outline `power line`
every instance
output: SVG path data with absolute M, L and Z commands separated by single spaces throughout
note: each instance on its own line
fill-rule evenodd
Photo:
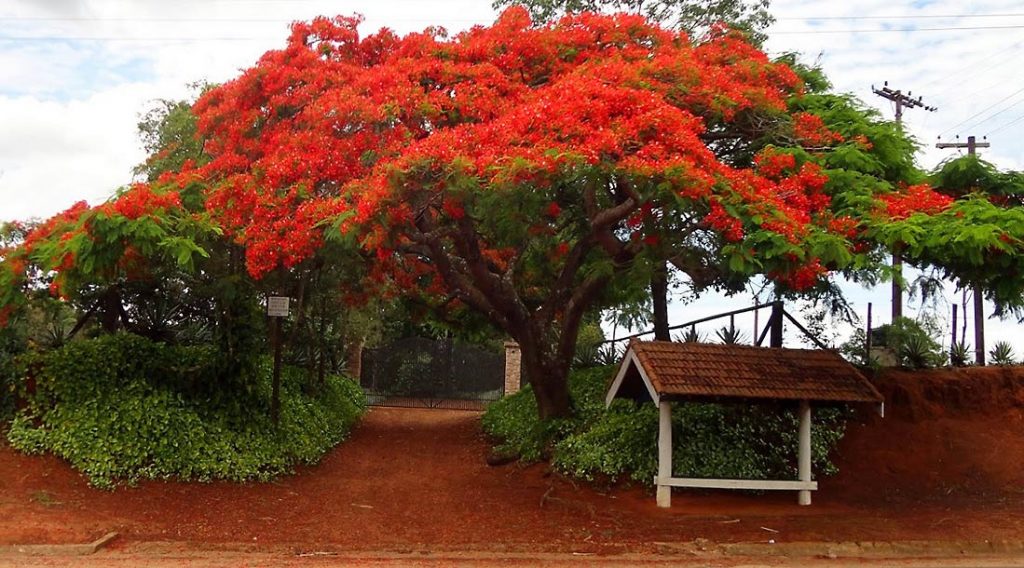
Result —
M 248 17 L 234 18 L 186 18 L 164 17 L 104 17 L 82 16 L 0 16 L 0 21 L 24 21 L 29 22 L 44 21 L 95 22 L 248 22 L 273 22 L 286 21 L 286 18 L 252 18 Z M 1010 18 L 1015 17 L 1024 17 L 1024 13 L 998 13 L 990 14 L 897 15 L 879 16 L 820 16 L 798 17 L 778 17 L 776 21 L 852 21 L 871 20 L 876 21 L 899 20 L 934 19 Z M 428 21 L 424 19 L 416 19 L 412 21 Z M 263 0 L 267 1 L 286 1 L 284 0 Z M 244 0 L 249 2 L 258 0 Z
M 204 41 L 261 41 L 277 38 L 265 37 L 165 37 L 152 38 L 144 37 L 85 36 L 0 36 L 0 41 L 135 41 L 148 42 L 187 41 L 199 42 Z M 979 30 L 1022 29 L 1024 25 L 1010 26 L 929 28 L 917 28 L 874 30 L 829 30 L 807 31 L 791 31 L 771 32 L 776 35 L 829 34 L 882 33 L 907 33 L 937 31 L 966 30 Z M 404 20 L 408 22 L 418 21 L 420 20 Z M 477 20 L 464 20 L 473 22 Z
M 53 42 L 66 41 L 91 41 L 116 42 L 120 41 L 135 42 L 200 42 L 209 41 L 213 42 L 228 41 L 269 41 L 280 40 L 280 37 L 215 37 L 104 37 L 92 36 L 86 37 L 64 36 L 0 36 L 0 42 L 41 41 Z
M 985 108 L 964 120 L 941 132 L 940 135 L 948 133 L 980 116 L 1014 96 L 1024 91 L 1024 87 L 1017 90 L 989 106 Z
M 1022 99 L 1017 101 L 1009 106 L 991 115 L 983 120 L 979 122 L 974 123 L 970 128 L 976 128 L 981 125 L 986 123 L 1009 110 L 1010 110 L 1020 105 L 1024 100 Z
M 1024 25 L 1008 25 L 1004 26 L 965 26 L 918 28 L 869 29 L 830 30 L 778 31 L 770 31 L 769 35 L 809 35 L 832 34 L 873 33 L 909 33 L 943 31 L 978 30 L 1000 30 L 1019 29 L 1024 28 Z
M 1004 13 L 1000 14 L 956 14 L 934 15 L 891 15 L 869 16 L 820 16 L 790 17 L 777 17 L 776 20 L 781 21 L 807 21 L 830 20 L 883 20 L 928 19 L 954 19 L 1008 17 L 1024 17 L 1024 13 Z
M 1004 64 L 1012 60 L 1005 58 L 997 61 L 991 65 L 980 69 L 978 65 L 1005 53 L 1018 48 L 1022 45 L 1024 45 L 1024 41 L 1020 41 L 996 52 L 985 56 L 975 61 L 956 70 L 948 72 L 944 75 L 940 75 L 938 78 L 924 83 L 922 87 L 933 85 L 939 83 L 948 78 L 955 78 L 959 80 L 965 76 L 960 74 L 964 71 L 972 70 L 966 76 L 974 75 Z
M 246 17 L 234 18 L 164 17 L 8 17 L 0 16 L 0 21 L 27 22 L 103 22 L 126 23 L 287 23 L 301 18 L 284 17 L 278 18 L 254 18 Z M 414 18 L 388 17 L 387 21 L 433 23 L 436 21 L 422 18 Z M 477 22 L 477 19 L 458 19 L 446 18 L 445 22 Z M 309 16 L 305 19 L 310 19 L 316 16 Z
M 985 134 L 986 137 L 1001 131 L 1007 128 L 1024 120 L 1024 115 L 1021 116 L 1012 121 L 1001 126 L 993 130 L 992 130 Z

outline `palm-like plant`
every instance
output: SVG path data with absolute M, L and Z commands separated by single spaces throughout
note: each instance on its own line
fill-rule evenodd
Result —
M 1016 363 L 1015 356 L 1011 345 L 1005 341 L 1000 341 L 995 344 L 989 353 L 990 358 L 993 364 L 1003 366 L 1012 365 Z
M 960 341 L 952 344 L 950 351 L 950 357 L 952 365 L 959 367 L 967 366 L 971 364 L 972 348 L 963 341 Z
M 734 327 L 723 327 L 716 331 L 716 335 L 723 344 L 732 345 L 745 343 L 747 342 L 747 338 L 745 334 L 739 331 Z

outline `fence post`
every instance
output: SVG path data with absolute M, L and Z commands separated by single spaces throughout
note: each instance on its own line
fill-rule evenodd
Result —
M 504 343 L 505 351 L 505 366 L 504 395 L 510 395 L 519 391 L 521 386 L 521 355 L 520 346 L 515 341 L 507 341 Z
M 772 306 L 770 325 L 770 341 L 769 346 L 777 348 L 783 346 L 783 302 L 779 301 L 773 301 Z

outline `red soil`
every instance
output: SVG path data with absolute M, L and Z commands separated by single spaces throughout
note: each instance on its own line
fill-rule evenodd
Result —
M 480 432 L 478 413 L 423 409 L 373 409 L 349 439 L 317 465 L 270 484 L 152 482 L 111 492 L 95 490 L 58 458 L 23 456 L 0 444 L 0 543 L 84 542 L 113 529 L 122 533 L 121 541 L 168 540 L 210 543 L 248 542 L 267 547 L 286 546 L 307 549 L 387 550 L 648 551 L 659 542 L 680 542 L 703 538 L 719 541 L 883 540 L 926 539 L 1019 539 L 1024 532 L 1024 369 L 983 369 L 921 373 L 889 373 L 876 382 L 887 399 L 887 418 L 879 419 L 864 408 L 841 445 L 838 458 L 841 474 L 822 481 L 812 507 L 797 507 L 793 493 L 754 495 L 720 492 L 675 492 L 672 510 L 658 510 L 650 493 L 636 488 L 596 489 L 549 475 L 544 466 L 490 468 L 484 462 L 487 445 Z

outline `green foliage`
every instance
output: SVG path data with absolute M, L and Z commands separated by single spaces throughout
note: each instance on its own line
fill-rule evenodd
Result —
M 1011 345 L 1005 341 L 1000 341 L 995 344 L 989 352 L 990 359 L 993 364 L 1003 366 L 1013 365 L 1016 364 L 1015 354 L 1014 353 Z
M 204 140 L 198 136 L 197 119 L 192 112 L 192 103 L 184 100 L 172 100 L 162 99 L 155 102 L 152 107 L 141 117 L 137 125 L 140 137 L 148 156 L 147 160 L 135 168 L 135 174 L 143 176 L 150 181 L 156 180 L 161 173 L 180 170 L 186 161 L 190 160 L 197 166 L 205 165 L 209 161 L 209 157 L 204 150 Z M 211 85 L 197 84 L 189 85 L 198 95 L 210 89 Z
M 839 347 L 839 352 L 849 361 L 854 364 L 872 368 L 880 367 L 877 357 L 871 356 L 870 358 L 866 348 L 866 334 L 863 328 L 855 328 L 848 340 Z
M 719 22 L 724 22 L 750 33 L 756 42 L 762 43 L 767 37 L 761 32 L 775 21 L 768 10 L 770 0 L 717 0 L 711 1 L 687 0 L 493 0 L 492 7 L 499 9 L 512 5 L 522 5 L 528 9 L 535 22 L 548 22 L 568 12 L 597 11 L 618 11 L 639 13 L 668 27 L 685 30 L 692 35 L 700 35 Z
M 247 390 L 227 391 L 208 386 L 217 370 L 217 354 L 213 349 L 169 346 L 124 333 L 87 341 L 74 342 L 50 353 L 29 355 L 20 359 L 22 376 L 34 379 L 35 392 L 24 392 L 29 406 L 14 419 L 7 437 L 14 448 L 31 453 L 50 452 L 69 461 L 97 487 L 111 488 L 122 482 L 133 483 L 141 479 L 266 480 L 290 471 L 296 463 L 314 463 L 329 449 L 342 440 L 364 409 L 363 394 L 355 382 L 336 376 L 327 377 L 323 384 L 305 384 L 302 373 L 287 367 L 282 378 L 282 415 L 278 428 L 269 421 L 270 367 L 264 360 Z
M 930 181 L 937 189 L 955 197 L 961 197 L 974 193 L 981 193 L 991 197 L 1007 198 L 1018 205 L 1024 195 L 1024 173 L 1013 171 L 1001 172 L 992 164 L 975 155 L 968 154 L 947 160 L 940 164 L 930 177 Z
M 971 347 L 964 342 L 966 341 L 955 342 L 951 347 L 950 354 L 951 365 L 961 367 L 970 365 L 973 351 Z
M 673 339 L 678 342 L 687 343 L 701 343 L 705 341 L 704 335 L 697 331 L 694 325 L 681 334 L 676 334 Z
M 914 369 L 931 368 L 945 365 L 948 361 L 948 357 L 939 343 L 932 338 L 940 334 L 931 320 L 916 321 L 908 318 L 899 318 L 895 324 L 886 324 L 872 330 L 872 349 L 889 348 L 896 357 L 896 363 L 900 366 Z M 857 363 L 874 366 L 877 362 L 867 360 L 865 349 L 865 332 L 857 328 L 848 341 L 841 346 L 840 351 L 850 360 Z
M 571 476 L 587 479 L 631 480 L 650 485 L 657 470 L 657 447 L 658 413 L 653 404 L 618 400 L 606 409 L 603 401 L 612 368 L 605 367 L 574 372 L 570 377 L 570 392 L 577 412 L 572 419 L 544 422 L 538 419 L 535 400 L 528 388 L 491 405 L 483 417 L 484 430 L 501 441 L 497 451 L 518 455 L 529 462 L 548 457 L 557 469 Z M 797 418 L 793 408 L 772 404 L 755 406 L 722 404 L 677 404 L 673 412 L 675 474 L 695 477 L 790 478 L 796 474 Z M 845 409 L 815 408 L 812 442 L 815 470 L 828 475 L 836 472 L 828 456 L 843 434 L 848 413 Z
M 721 343 L 729 345 L 744 344 L 749 342 L 748 338 L 745 334 L 734 327 L 723 326 L 723 327 L 715 331 L 716 335 Z

